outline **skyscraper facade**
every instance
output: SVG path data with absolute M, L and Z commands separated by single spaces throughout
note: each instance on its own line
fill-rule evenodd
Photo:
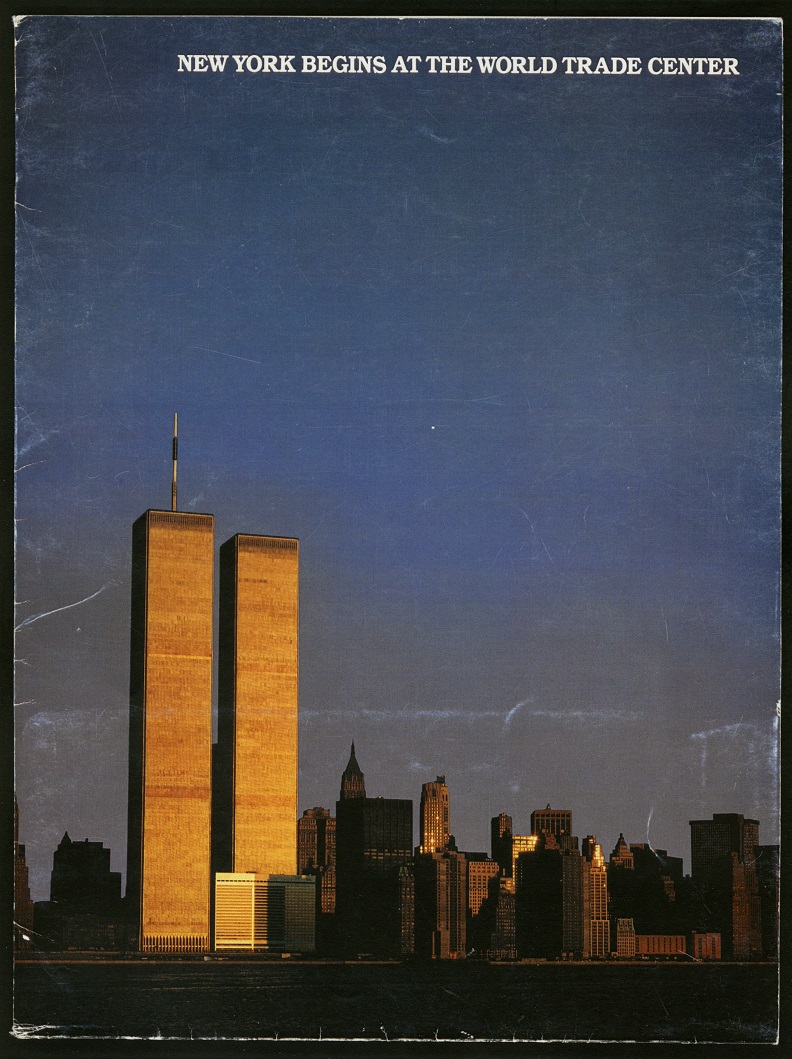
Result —
M 536 958 L 580 957 L 583 952 L 583 927 L 584 907 L 583 862 L 579 852 L 572 848 L 561 848 L 552 834 L 544 834 L 534 851 L 521 854 L 516 863 L 516 935 L 518 956 Z
M 548 804 L 544 810 L 534 810 L 531 815 L 531 832 L 535 837 L 552 836 L 560 849 L 578 849 L 578 838 L 572 834 L 572 812 L 568 810 L 562 810 L 554 809 Z
M 463 958 L 466 952 L 467 900 L 467 861 L 463 853 L 447 850 L 442 852 L 420 853 L 415 859 L 415 955 L 421 957 L 435 959 L 450 959 Z
M 571 810 L 552 809 L 549 802 L 544 810 L 536 810 L 531 813 L 531 831 L 533 835 L 552 834 L 559 840 L 559 845 L 564 846 L 560 836 L 572 834 L 572 814 Z
M 512 868 L 512 856 L 511 841 L 513 829 L 512 817 L 505 813 L 501 813 L 496 817 L 491 818 L 491 858 L 498 863 L 502 875 L 511 878 Z
M 756 847 L 756 870 L 761 909 L 761 925 L 763 956 L 770 958 L 778 958 L 779 928 L 779 845 L 764 845 Z
M 470 916 L 477 916 L 483 903 L 490 896 L 490 883 L 493 878 L 497 879 L 500 873 L 498 864 L 491 859 L 477 860 L 468 859 L 468 910 Z
M 316 942 L 318 951 L 329 951 L 333 944 L 334 913 L 336 909 L 336 820 L 324 807 L 316 807 L 304 811 L 297 825 L 297 870 L 299 875 L 312 875 L 316 880 Z
M 516 936 L 515 897 L 512 891 L 500 879 L 499 883 L 492 883 L 494 909 L 492 918 L 493 928 L 484 949 L 487 958 L 499 960 L 515 959 L 517 955 Z
M 737 853 L 731 852 L 718 858 L 712 868 L 705 894 L 715 919 L 709 921 L 721 929 L 722 945 L 725 958 L 740 960 L 758 958 L 762 955 L 761 904 L 755 863 L 741 860 Z
M 516 959 L 515 897 L 510 886 L 511 880 L 495 874 L 488 881 L 488 893 L 475 914 L 469 915 L 467 933 L 467 950 L 475 955 L 494 960 Z M 468 861 L 469 873 L 475 863 Z M 471 889 L 469 880 L 469 895 Z
M 405 957 L 413 956 L 415 949 L 415 878 L 412 864 L 404 864 L 398 869 L 399 885 L 400 941 L 400 956 Z
M 583 956 L 593 958 L 604 958 L 610 953 L 610 929 L 607 872 L 607 867 L 601 846 L 593 836 L 587 836 L 583 844 Z
M 741 814 L 714 814 L 711 820 L 690 820 L 691 836 L 691 873 L 694 881 L 703 882 L 716 859 L 725 854 L 735 852 L 742 861 L 754 859 L 754 850 L 759 841 L 759 821 L 746 818 Z
M 311 868 L 335 864 L 336 846 L 336 821 L 329 811 L 321 807 L 305 810 L 298 821 L 297 830 L 298 847 L 297 852 L 297 869 L 299 874 L 304 874 Z
M 717 930 L 721 931 L 723 956 L 727 959 L 749 959 L 759 957 L 762 951 L 761 906 L 757 868 L 757 853 L 759 849 L 759 822 L 739 814 L 714 814 L 712 820 L 690 820 L 692 879 L 707 909 L 704 925 L 708 931 Z
M 438 776 L 436 781 L 423 784 L 420 803 L 420 853 L 432 853 L 445 850 L 450 837 L 450 822 L 449 793 L 444 776 Z
M 210 850 L 212 703 L 213 516 L 151 509 L 138 518 L 133 529 L 130 697 L 128 874 L 127 895 L 132 917 L 137 922 L 138 946 L 145 952 L 205 952 L 210 945 Z
M 297 813 L 298 698 L 298 594 L 299 544 L 297 539 L 237 534 L 220 548 L 219 741 L 230 756 L 230 820 L 231 870 L 246 873 L 294 875 L 296 871 L 294 823 Z

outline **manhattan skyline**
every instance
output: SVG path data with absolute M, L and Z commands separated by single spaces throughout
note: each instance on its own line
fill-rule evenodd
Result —
M 110 845 L 114 870 L 125 870 L 131 526 L 145 509 L 169 507 L 171 414 L 180 412 L 179 510 L 214 513 L 216 543 L 238 533 L 300 538 L 299 810 L 332 803 L 352 739 L 374 794 L 416 803 L 423 784 L 444 773 L 454 798 L 452 829 L 462 849 L 488 849 L 490 817 L 506 811 L 521 834 L 540 805 L 564 806 L 609 851 L 621 833 L 689 859 L 688 820 L 731 811 L 760 819 L 766 843 L 777 834 L 779 311 L 778 26 L 734 23 L 476 22 L 476 50 L 494 54 L 726 54 L 740 57 L 740 78 L 347 76 L 198 77 L 176 73 L 177 52 L 468 53 L 465 21 L 213 20 L 217 45 L 204 41 L 201 19 L 30 19 L 18 27 L 19 141 L 16 782 L 34 899 L 45 897 L 52 853 L 64 831 Z

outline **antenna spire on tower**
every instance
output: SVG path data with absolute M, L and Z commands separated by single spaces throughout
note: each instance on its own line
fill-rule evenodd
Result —
M 177 475 L 178 453 L 178 413 L 174 412 L 173 438 L 172 457 L 173 464 L 172 485 L 171 508 L 174 513 L 177 509 Z

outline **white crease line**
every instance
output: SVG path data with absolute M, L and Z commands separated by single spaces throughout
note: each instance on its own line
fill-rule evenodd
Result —
M 103 592 L 112 582 L 108 582 L 94 593 L 74 603 L 70 604 L 45 612 L 29 617 L 15 627 L 15 632 L 43 618 L 78 606 L 95 598 Z

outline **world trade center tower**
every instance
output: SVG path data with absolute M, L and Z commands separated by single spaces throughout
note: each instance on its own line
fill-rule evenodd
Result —
M 127 896 L 131 917 L 138 925 L 137 945 L 143 952 L 207 952 L 210 945 L 210 871 L 214 517 L 175 511 L 175 487 L 173 511 L 148 510 L 135 522 L 133 532 L 130 704 L 128 869 Z
M 220 548 L 220 577 L 218 754 L 221 765 L 217 792 L 224 833 L 218 869 L 237 873 L 295 876 L 296 870 L 298 711 L 298 591 L 299 541 L 292 538 L 237 534 Z

